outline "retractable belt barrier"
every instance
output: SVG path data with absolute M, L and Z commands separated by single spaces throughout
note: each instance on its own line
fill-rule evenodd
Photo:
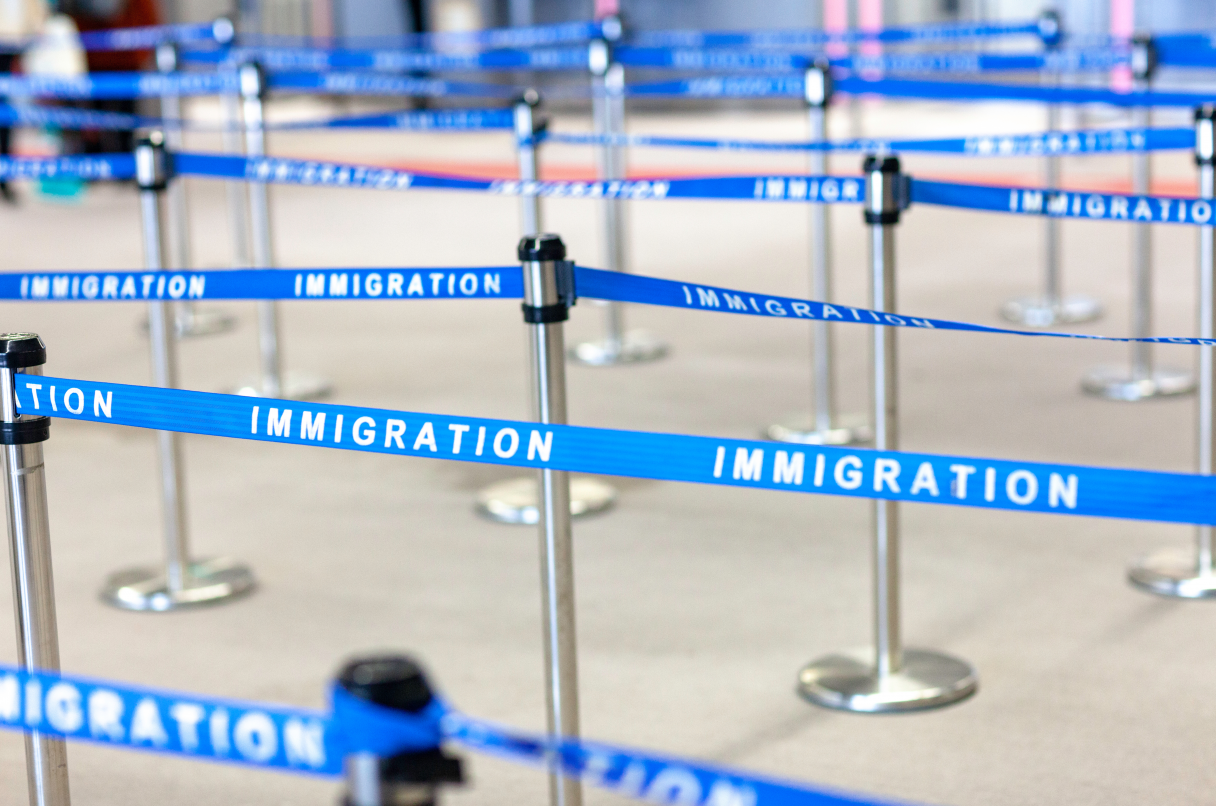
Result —
M 992 24 L 962 23 L 949 23 L 891 28 L 875 31 L 860 30 L 836 31 L 813 30 L 733 31 L 674 31 L 640 32 L 630 38 L 630 42 L 641 46 L 660 47 L 723 47 L 802 48 L 837 43 L 858 43 L 862 42 L 907 43 L 941 42 L 1028 35 L 1043 36 L 1040 21 L 1033 21 Z
M 316 300 L 371 301 L 457 299 L 521 299 L 524 286 L 518 266 L 497 267 L 244 269 L 146 272 L 66 272 L 0 273 L 0 300 L 47 302 L 143 302 L 151 300 Z M 1121 337 L 1039 330 L 1020 330 L 925 317 L 891 314 L 869 309 L 584 267 L 572 266 L 577 296 L 601 300 L 783 319 L 799 319 L 893 327 L 1115 342 L 1133 342 L 1216 347 L 1212 340 L 1189 337 Z
M 417 173 L 388 168 L 277 158 L 256 158 L 183 152 L 172 155 L 177 174 L 311 186 L 356 187 L 389 190 L 431 189 L 485 192 L 499 195 L 580 198 L 759 200 L 830 203 L 861 203 L 863 194 L 862 179 L 853 177 L 811 176 L 731 176 L 698 178 L 583 181 L 523 181 Z M 1212 200 L 1181 197 L 1141 196 L 943 182 L 909 178 L 908 201 L 983 211 L 1054 217 L 1212 226 Z M 60 175 L 96 179 L 126 179 L 134 175 L 134 159 L 128 154 L 87 157 L 38 158 L 34 157 L 0 158 L 0 178 L 35 178 Z
M 158 45 L 168 43 L 196 45 L 206 43 L 223 45 L 231 41 L 235 33 L 232 23 L 223 17 L 211 23 L 160 25 L 118 29 L 86 31 L 80 33 L 80 44 L 86 51 L 121 51 L 151 49 Z M 0 40 L 0 52 L 19 53 L 38 41 L 34 38 Z
M 423 70 L 434 71 L 588 70 L 589 52 L 587 48 L 560 48 L 496 50 L 468 53 L 398 50 L 364 50 L 308 48 L 238 47 L 224 50 L 187 51 L 182 54 L 183 61 L 190 63 L 228 65 L 254 60 L 271 70 L 309 70 L 313 71 L 363 69 L 389 71 Z
M 431 750 L 448 740 L 485 753 L 536 767 L 555 766 L 567 775 L 626 796 L 680 806 L 878 806 L 891 801 L 854 796 L 711 765 L 596 742 L 554 739 L 508 728 L 462 714 L 436 695 L 418 714 L 392 709 L 355 697 L 336 683 L 330 688 L 328 712 L 264 703 L 254 703 L 0 665 L 0 727 L 116 747 L 278 771 L 329 777 L 341 776 L 344 755 L 368 751 L 387 758 L 403 752 Z
M 236 73 L 231 70 L 211 73 L 98 73 L 76 77 L 26 76 L 0 73 L 0 96 L 76 99 L 122 99 L 229 94 L 236 94 L 239 90 Z M 269 75 L 267 80 L 270 90 L 294 92 L 344 95 L 444 97 L 455 96 L 494 98 L 515 98 L 521 91 L 509 85 L 416 78 L 366 73 L 329 72 L 276 72 Z
M 1216 101 L 1216 93 L 1206 92 L 1133 91 L 1123 92 L 1093 88 L 1051 87 L 973 82 L 949 82 L 886 78 L 873 80 L 850 76 L 835 78 L 834 90 L 848 94 L 866 94 L 894 98 L 939 100 L 1020 101 L 1058 105 L 1099 103 L 1122 107 L 1194 107 Z M 630 97 L 753 98 L 773 97 L 805 98 L 805 82 L 803 74 L 752 76 L 712 76 L 628 85 L 623 92 Z

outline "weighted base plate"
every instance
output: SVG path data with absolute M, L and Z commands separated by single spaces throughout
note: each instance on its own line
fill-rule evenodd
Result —
M 1165 597 L 1194 599 L 1207 598 L 1216 598 L 1216 574 L 1209 568 L 1205 573 L 1200 571 L 1194 551 L 1171 549 L 1157 552 L 1143 559 L 1128 570 L 1128 581 L 1134 586 L 1148 592 Z
M 273 396 L 277 399 L 292 400 L 312 400 L 319 399 L 329 396 L 333 391 L 331 383 L 327 380 L 305 373 L 289 371 L 284 374 L 284 387 L 279 394 Z M 260 380 L 251 380 L 230 391 L 234 394 L 253 397 L 269 397 L 263 393 Z
M 1088 322 L 1098 319 L 1102 314 L 1101 304 L 1093 298 L 1082 296 L 1071 296 L 1053 302 L 1042 298 L 1029 298 L 1013 300 L 1005 304 L 1001 310 L 1002 317 L 1008 321 L 1029 327 L 1045 328 L 1060 324 L 1070 324 Z
M 251 593 L 256 584 L 251 569 L 229 558 L 216 558 L 190 564 L 183 590 L 169 591 L 164 569 L 138 568 L 117 572 L 108 579 L 101 593 L 102 600 L 108 604 L 127 610 L 162 612 L 219 603 Z
M 853 651 L 824 657 L 805 667 L 800 674 L 798 692 L 806 699 L 815 704 L 834 709 L 870 713 L 905 712 L 942 707 L 962 700 L 974 694 L 978 686 L 976 671 L 966 662 L 945 654 L 923 649 L 905 649 L 904 666 L 898 673 L 882 678 L 875 676 L 872 650 Z
M 483 489 L 477 496 L 475 510 L 482 516 L 502 523 L 526 525 L 536 525 L 539 521 L 539 485 L 536 478 L 523 477 L 498 483 Z M 617 495 L 616 490 L 604 482 L 586 476 L 575 476 L 570 479 L 570 505 L 572 517 L 579 517 L 605 511 L 614 505 Z
M 1129 367 L 1097 367 L 1082 379 L 1082 389 L 1086 394 L 1111 400 L 1134 402 L 1159 397 L 1182 395 L 1193 392 L 1196 385 L 1194 376 L 1189 372 L 1181 369 L 1163 368 L 1154 369 L 1148 377 L 1133 378 Z
M 652 361 L 664 357 L 668 351 L 668 346 L 643 330 L 632 330 L 625 333 L 621 340 L 605 339 L 579 343 L 569 350 L 569 358 L 581 364 L 598 367 Z
M 837 419 L 835 427 L 825 430 L 816 430 L 808 417 L 804 417 L 768 426 L 763 433 L 764 437 L 772 441 L 813 445 L 846 445 L 869 442 L 872 438 L 872 429 L 864 422 L 864 418 L 856 415 L 845 415 Z

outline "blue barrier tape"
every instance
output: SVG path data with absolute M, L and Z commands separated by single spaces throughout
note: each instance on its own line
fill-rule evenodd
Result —
M 183 61 L 204 64 L 230 65 L 246 61 L 257 61 L 270 70 L 300 70 L 317 71 L 363 69 L 386 71 L 430 71 L 587 70 L 589 57 L 587 48 L 552 48 L 525 50 L 497 50 L 468 53 L 396 50 L 353 50 L 347 49 L 239 47 L 224 50 L 188 51 L 183 54 Z
M 0 157 L 0 179 L 35 179 L 61 177 L 75 177 L 92 180 L 122 180 L 134 178 L 135 164 L 133 154 L 110 154 L 91 156 L 56 157 Z
M 681 198 L 692 199 L 747 199 L 773 201 L 816 201 L 826 203 L 861 203 L 863 191 L 861 179 L 852 177 L 808 176 L 735 176 L 683 179 L 658 179 L 579 181 L 525 181 L 435 175 L 384 168 L 279 158 L 255 158 L 182 152 L 174 155 L 175 170 L 180 174 L 279 183 L 320 186 L 361 187 L 390 190 L 439 189 L 478 191 L 507 196 L 530 195 L 551 197 L 653 199 Z
M 233 24 L 225 19 L 209 23 L 148 26 L 122 29 L 87 31 L 80 34 L 81 45 L 87 51 L 119 51 L 149 49 L 165 43 L 190 44 L 208 43 L 225 45 L 234 38 Z
M 366 128 L 424 131 L 437 130 L 512 130 L 514 126 L 513 111 L 504 109 L 461 109 L 453 110 L 404 111 L 272 124 L 265 126 L 267 130 Z M 215 131 L 228 129 L 244 131 L 238 123 L 231 126 L 178 119 L 168 119 L 111 112 L 23 104 L 15 107 L 0 105 L 0 125 L 52 126 L 63 129 L 85 129 L 128 130 L 157 127 Z
M 602 36 L 602 28 L 599 22 L 575 22 L 551 25 L 463 32 L 441 32 L 417 34 L 378 36 L 309 37 L 242 33 L 237 40 L 243 47 L 354 49 L 382 50 L 391 49 L 446 51 L 472 48 L 483 49 L 522 49 L 555 46 L 587 42 Z
M 1062 88 L 970 82 L 943 82 L 902 79 L 883 79 L 873 80 L 844 76 L 836 79 L 835 87 L 838 91 L 851 94 L 867 94 L 897 98 L 944 100 L 998 100 L 1064 104 L 1102 103 L 1122 107 L 1193 107 L 1216 101 L 1216 92 L 1182 92 L 1134 91 L 1125 93 L 1093 88 Z M 625 95 L 633 97 L 742 98 L 780 97 L 804 98 L 804 80 L 801 74 L 763 76 L 715 76 L 627 85 Z
M 1202 33 L 1153 36 L 1153 42 L 1158 63 L 1160 66 L 1209 68 L 1216 66 L 1216 36 Z
M 1195 138 L 1193 128 L 1146 129 L 1142 128 L 1123 128 L 1007 135 L 987 135 L 959 138 L 916 140 L 889 140 L 869 138 L 848 140 L 782 142 L 735 139 L 711 139 L 634 135 L 575 134 L 547 132 L 542 136 L 545 142 L 584 145 L 615 145 L 633 147 L 667 147 L 743 151 L 823 151 L 869 153 L 919 152 L 959 154 L 977 156 L 1018 156 L 1056 154 L 1118 153 L 1166 150 L 1193 149 Z
M 113 72 L 115 73 L 96 73 L 85 76 L 65 78 L 61 77 L 0 74 L 0 96 L 17 97 L 48 97 L 74 99 L 123 99 L 172 95 L 204 95 L 238 91 L 234 73 L 178 73 L 174 74 Z
M 547 767 L 626 796 L 677 806 L 879 806 L 892 801 L 879 801 L 696 762 L 588 741 L 559 740 L 503 727 L 459 713 L 437 695 L 420 713 L 404 713 L 358 699 L 336 685 L 329 687 L 329 713 L 274 704 L 245 702 L 60 673 L 28 670 L 0 664 L 0 727 L 139 751 L 331 778 L 343 775 L 343 756 L 358 751 L 384 756 L 435 749 L 449 740 L 474 750 L 537 767 Z
M 834 42 L 852 43 L 870 41 L 891 42 L 942 42 L 1024 35 L 1039 35 L 1040 29 L 1037 21 L 995 24 L 949 23 L 883 29 L 875 32 L 856 29 L 842 32 L 806 29 L 761 31 L 670 31 L 640 32 L 630 37 L 630 44 L 651 47 L 681 47 L 690 48 L 723 47 L 790 48 L 798 49 L 819 46 Z
M 506 85 L 391 76 L 352 72 L 313 73 L 307 72 L 276 72 L 268 75 L 268 87 L 274 90 L 346 95 L 440 97 L 455 96 L 514 99 L 520 95 L 520 89 Z
M 331 776 L 340 775 L 342 758 L 335 744 L 330 718 L 319 711 L 167 691 L 76 676 L 24 670 L 0 664 L 0 728 L 30 731 L 106 745 L 276 770 Z
M 968 209 L 1017 214 L 1098 220 L 1180 224 L 1211 226 L 1214 201 L 1210 199 L 1126 195 L 1027 188 L 973 185 L 913 179 L 911 187 L 912 202 Z
M 778 446 L 771 442 L 617 430 L 286 401 L 48 377 L 18 375 L 16 395 L 20 413 L 222 437 L 407 456 L 705 484 L 1009 510 L 1216 525 L 1216 477 L 1154 471 L 1104 468 L 934 454 L 825 447 Z
M 336 268 L 201 270 L 182 272 L 99 272 L 83 271 L 0 273 L 0 300 L 53 301 L 244 300 L 335 300 L 520 299 L 524 290 L 518 266 L 451 268 Z M 1131 338 L 1037 330 L 1027 331 L 917 316 L 888 314 L 868 309 L 643 276 L 610 272 L 578 266 L 574 268 L 577 295 L 585 298 L 774 318 L 821 320 L 855 324 L 1083 340 L 1210 346 L 1216 342 L 1192 337 L 1161 337 Z
M 223 71 L 212 73 L 99 73 L 73 78 L 26 76 L 0 74 L 0 96 L 78 99 L 127 99 L 173 95 L 186 96 L 234 93 L 239 90 L 234 72 Z M 519 96 L 519 90 L 508 85 L 388 76 L 364 73 L 279 72 L 268 75 L 268 87 L 273 90 L 331 94 L 440 97 L 447 96 L 465 96 L 495 98 L 513 98 Z
M 833 69 L 858 72 L 873 71 L 885 73 L 947 73 L 968 74 L 1019 71 L 1076 72 L 1094 70 L 1109 70 L 1129 63 L 1130 56 L 1126 49 L 1093 48 L 1087 49 L 1053 51 L 1037 54 L 923 53 L 901 53 L 874 55 L 854 55 L 829 59 L 828 63 Z M 622 47 L 613 52 L 615 60 L 628 67 L 686 70 L 752 70 L 783 71 L 804 70 L 814 64 L 814 56 L 777 51 L 724 49 L 658 48 Z

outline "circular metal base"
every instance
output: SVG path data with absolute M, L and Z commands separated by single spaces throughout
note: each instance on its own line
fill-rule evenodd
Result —
M 813 445 L 829 445 L 836 446 L 869 442 L 872 438 L 872 429 L 864 423 L 864 419 L 857 415 L 837 417 L 836 427 L 825 430 L 818 430 L 813 427 L 809 418 L 805 417 L 769 426 L 763 432 L 764 437 L 772 441 Z
M 284 388 L 273 398 L 288 400 L 314 400 L 329 396 L 332 392 L 332 386 L 330 382 L 319 377 L 294 371 L 284 373 L 283 384 Z M 256 397 L 269 397 L 262 392 L 261 380 L 245 382 L 229 393 L 245 396 Z
M 805 667 L 800 674 L 798 692 L 806 699 L 815 704 L 834 709 L 870 713 L 903 712 L 941 707 L 963 700 L 976 692 L 978 685 L 977 673 L 968 663 L 948 655 L 929 650 L 904 649 L 904 667 L 897 673 L 881 678 L 876 676 L 873 663 L 873 649 L 832 655 L 822 658 Z
M 630 330 L 620 340 L 606 339 L 580 343 L 569 350 L 569 358 L 584 365 L 599 367 L 650 361 L 664 357 L 668 351 L 668 346 L 643 330 Z
M 1193 392 L 1196 385 L 1194 376 L 1186 370 L 1167 368 L 1155 368 L 1148 377 L 1134 378 L 1130 369 L 1126 367 L 1099 367 L 1086 374 L 1082 381 L 1082 389 L 1087 394 L 1111 400 L 1133 402 L 1158 397 L 1182 395 Z
M 1101 304 L 1093 298 L 1082 296 L 1073 296 L 1054 301 L 1038 298 L 1017 299 L 1006 303 L 1001 310 L 1002 317 L 1008 321 L 1029 327 L 1037 327 L 1044 328 L 1059 324 L 1068 324 L 1088 322 L 1098 319 L 1102 314 Z
M 176 591 L 169 590 L 164 569 L 138 568 L 117 572 L 108 579 L 101 593 L 102 601 L 125 610 L 162 612 L 219 603 L 248 594 L 256 585 L 252 570 L 230 558 L 216 558 L 190 564 L 184 587 Z
M 1165 597 L 1194 599 L 1207 598 L 1216 598 L 1216 574 L 1210 568 L 1203 572 L 1199 569 L 1196 554 L 1192 551 L 1170 549 L 1157 552 L 1141 560 L 1128 570 L 1128 581 L 1134 586 L 1148 592 Z
M 477 496 L 475 510 L 482 516 L 501 523 L 525 525 L 536 525 L 539 521 L 539 491 L 537 478 L 522 477 L 491 485 L 483 489 Z M 613 506 L 617 497 L 616 489 L 596 479 L 583 476 L 575 476 L 570 478 L 570 506 L 572 518 L 603 512 Z

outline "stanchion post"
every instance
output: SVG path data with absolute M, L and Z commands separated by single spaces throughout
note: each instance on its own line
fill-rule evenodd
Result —
M 1198 347 L 1197 473 L 1211 476 L 1216 470 L 1216 348 L 1210 345 L 1216 342 L 1216 228 L 1209 224 L 1199 227 L 1198 243 L 1199 338 L 1213 341 Z M 1194 551 L 1163 550 L 1143 559 L 1128 571 L 1129 582 L 1138 588 L 1158 595 L 1177 598 L 1216 598 L 1216 569 L 1213 564 L 1213 548 L 1216 543 L 1216 528 L 1211 525 L 1197 525 Z M 1216 105 L 1204 105 L 1195 111 L 1195 157 L 1199 173 L 1199 196 L 1210 204 L 1216 203 Z
M 620 141 L 625 135 L 625 69 L 613 56 L 613 45 L 624 33 L 619 17 L 608 17 L 601 22 L 603 38 L 590 42 L 588 63 L 591 75 L 593 124 L 594 132 L 604 140 L 597 147 L 597 171 L 602 182 L 626 179 L 625 150 Z M 606 366 L 655 360 L 666 355 L 667 346 L 643 330 L 628 330 L 625 325 L 623 303 L 609 301 L 602 303 L 605 313 L 605 335 L 603 339 L 576 344 L 569 354 L 572 359 L 589 366 Z M 600 201 L 606 266 L 610 271 L 629 272 L 626 209 L 624 200 L 606 195 Z
M 185 182 L 173 182 L 167 192 L 169 254 L 171 267 L 184 270 L 191 267 L 192 255 L 188 205 Z M 199 310 L 194 302 L 182 301 L 175 304 L 175 326 L 178 335 L 184 337 L 207 335 L 230 331 L 236 322 L 232 316 L 217 311 Z M 160 98 L 161 118 L 169 122 L 164 130 L 165 144 L 170 153 L 183 149 L 183 128 L 184 119 L 180 95 L 166 91 Z M 169 75 L 176 73 L 179 66 L 179 47 L 173 43 L 161 43 L 155 51 L 158 73 Z
M 239 387 L 235 393 L 250 396 L 302 400 L 324 397 L 332 391 L 330 385 L 321 379 L 284 371 L 277 300 L 262 300 L 257 302 L 260 370 L 260 381 Z M 265 72 L 260 64 L 249 62 L 240 65 L 237 70 L 242 112 L 245 152 L 248 157 L 265 157 L 265 139 L 264 100 L 267 88 Z M 255 268 L 274 268 L 275 264 L 268 184 L 261 181 L 248 181 L 247 186 L 252 258 Z
M 364 750 L 349 753 L 345 760 L 346 793 L 342 802 L 343 806 L 436 806 L 440 785 L 462 783 L 464 779 L 461 759 L 444 754 L 439 746 L 422 748 L 386 757 Z M 337 686 L 345 695 L 386 708 L 410 714 L 421 714 L 434 700 L 434 693 L 422 669 L 411 658 L 395 655 L 379 655 L 352 660 L 339 671 Z M 359 747 L 365 737 L 351 736 L 346 739 Z M 379 737 L 366 737 L 373 741 Z
M 765 431 L 766 437 L 778 441 L 811 444 L 843 445 L 868 440 L 871 429 L 859 424 L 846 425 L 836 422 L 834 362 L 832 342 L 832 324 L 817 319 L 811 325 L 812 373 L 811 410 L 809 419 L 771 425 Z M 830 205 L 816 202 L 810 204 L 811 244 L 811 299 L 827 302 L 832 301 L 832 263 Z M 804 82 L 811 142 L 827 141 L 827 114 L 832 96 L 832 80 L 827 64 L 819 64 L 806 71 Z M 827 151 L 816 149 L 809 153 L 809 173 L 818 176 L 827 174 Z
M 528 525 L 538 524 L 540 517 L 539 502 L 540 492 L 534 477 L 520 477 L 492 484 L 479 491 L 474 508 L 481 515 L 501 523 Z M 543 133 L 545 122 L 536 119 L 535 112 L 541 97 L 533 90 L 528 90 L 513 108 L 520 179 L 525 185 L 539 180 L 539 135 Z M 599 513 L 613 506 L 617 497 L 616 489 L 597 479 L 585 476 L 575 476 L 570 479 L 570 509 L 572 517 Z M 543 229 L 540 195 L 523 193 L 521 198 L 522 237 L 535 236 Z
M 546 121 L 536 119 L 535 112 L 542 100 L 536 89 L 528 88 L 514 106 L 514 125 L 520 181 L 526 185 L 539 181 L 538 153 L 539 149 L 539 137 L 543 135 Z M 539 193 L 525 193 L 521 194 L 521 236 L 538 235 L 542 228 L 541 197 Z
M 224 182 L 226 191 L 233 239 L 233 268 L 249 268 L 252 264 L 250 248 L 248 198 L 243 181 L 229 179 Z M 239 90 L 239 74 L 234 70 L 232 74 L 238 81 L 238 86 L 235 92 L 226 92 L 221 95 L 224 126 L 221 134 L 224 153 L 238 156 L 244 152 L 241 130 L 241 102 Z
M 1060 263 L 1060 219 L 1049 214 L 1043 220 L 1044 291 L 1042 296 L 1012 300 L 1002 307 L 1002 315 L 1006 320 L 1029 327 L 1050 327 L 1056 325 L 1091 321 L 1101 316 L 1101 305 L 1091 297 L 1078 295 L 1066 296 L 1063 292 L 1062 273 Z M 1043 11 L 1039 18 L 1039 34 L 1048 52 L 1058 49 L 1064 40 L 1063 20 L 1056 10 Z M 1060 182 L 1060 156 L 1049 153 L 1044 159 L 1044 185 L 1049 196 L 1058 189 Z M 1061 122 L 1059 104 L 1047 103 L 1047 131 L 1058 132 Z M 1051 87 L 1060 87 L 1060 75 L 1058 69 L 1048 68 L 1042 74 L 1041 83 Z
M 0 437 L 4 458 L 4 485 L 7 508 L 19 667 L 57 672 L 60 664 L 48 512 L 42 444 L 49 436 L 49 417 L 17 413 L 16 374 L 39 375 L 46 360 L 46 350 L 38 335 L 26 333 L 0 335 Z M 70 806 L 70 796 L 65 742 L 35 731 L 24 735 L 30 806 Z
M 539 471 L 541 515 L 539 527 L 545 653 L 546 705 L 549 733 L 559 738 L 576 738 L 579 734 L 579 720 L 572 535 L 569 474 L 565 471 L 544 468 Z M 533 404 L 535 420 L 544 425 L 566 425 L 565 357 L 563 324 L 574 301 L 572 266 L 566 259 L 566 249 L 560 237 L 548 234 L 522 238 L 518 250 L 524 277 L 523 315 L 531 333 L 531 364 L 535 390 Z M 580 782 L 550 769 L 550 803 L 554 806 L 580 806 L 583 797 Z
M 225 557 L 192 563 L 190 558 L 180 434 L 169 431 L 157 431 L 166 560 L 165 570 L 142 568 L 121 571 L 109 577 L 102 591 L 103 601 L 123 609 L 143 611 L 165 611 L 231 599 L 250 592 L 255 587 L 252 572 L 245 566 Z M 173 176 L 161 132 L 153 132 L 135 148 L 136 182 L 139 189 L 145 266 L 150 273 L 168 269 L 167 250 L 164 236 L 165 192 Z M 149 304 L 149 329 L 154 384 L 163 388 L 178 388 L 176 339 L 169 314 L 169 303 L 162 299 L 153 299 Z
M 876 498 L 873 502 L 874 533 L 875 643 L 873 650 L 829 655 L 806 666 L 800 674 L 799 692 L 812 703 L 837 709 L 864 712 L 900 712 L 934 708 L 960 701 L 976 691 L 977 679 L 974 669 L 964 661 L 936 651 L 903 647 L 901 632 L 900 595 L 900 527 L 898 502 Z M 897 158 L 868 156 L 862 168 L 866 176 L 865 221 L 870 231 L 871 308 L 888 313 L 896 312 L 894 231 L 906 202 L 906 181 Z M 878 451 L 898 451 L 897 328 L 880 325 L 873 329 L 874 444 Z
M 1128 367 L 1098 367 L 1086 374 L 1082 381 L 1082 390 L 1088 394 L 1112 400 L 1129 402 L 1190 393 L 1195 389 L 1194 375 L 1185 369 L 1154 367 L 1152 343 L 1142 341 L 1129 344 L 1130 359 Z M 1132 224 L 1131 337 L 1146 340 L 1152 335 L 1153 278 L 1152 223 L 1140 221 Z M 1138 36 L 1132 40 L 1131 66 L 1137 90 L 1149 90 L 1157 63 L 1155 48 L 1150 36 Z M 1132 153 L 1132 192 L 1140 197 L 1151 193 L 1151 152 L 1143 149 Z M 1133 110 L 1133 126 L 1145 130 L 1152 125 L 1152 107 L 1138 107 Z

